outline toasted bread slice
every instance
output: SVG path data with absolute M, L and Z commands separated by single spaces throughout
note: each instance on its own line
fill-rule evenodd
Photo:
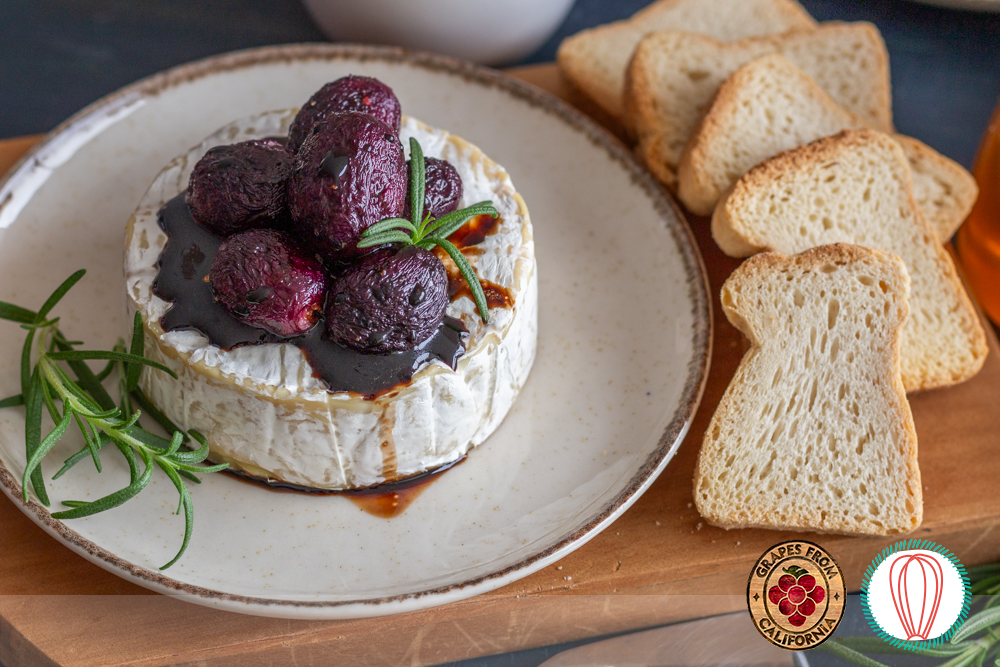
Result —
M 728 319 L 750 339 L 752 346 L 743 358 L 706 431 L 694 477 L 694 497 L 698 511 L 711 524 L 727 528 L 751 527 L 878 535 L 903 533 L 916 529 L 922 521 L 922 495 L 914 424 L 900 378 L 900 343 L 906 318 L 909 281 L 903 262 L 888 253 L 852 245 L 838 244 L 814 248 L 794 257 L 764 252 L 746 261 L 728 279 L 721 290 L 722 307 Z
M 914 183 L 914 195 L 918 205 L 943 242 L 952 237 L 969 214 L 978 196 L 978 186 L 972 174 L 956 162 L 942 155 L 917 139 L 901 135 L 892 136 L 901 145 L 908 158 Z
M 950 256 L 913 200 L 911 171 L 901 146 L 885 134 L 871 130 L 845 132 L 781 154 L 758 165 L 745 174 L 719 204 L 712 220 L 713 235 L 724 252 L 733 256 L 744 256 L 763 249 L 792 253 L 835 242 L 854 243 L 897 254 L 905 263 L 912 281 L 911 316 L 903 335 L 902 378 L 907 391 L 935 388 L 964 381 L 980 371 L 988 350 L 980 320 L 964 289 Z
M 841 108 L 808 76 L 782 55 L 775 53 L 757 58 L 734 72 L 721 86 L 713 103 L 684 150 L 678 169 L 678 196 L 688 209 L 697 215 L 710 215 L 721 194 L 753 166 L 774 155 L 846 129 L 866 128 L 867 123 L 858 116 Z
M 568 81 L 617 119 L 623 116 L 622 99 L 626 68 L 635 48 L 643 36 L 656 30 L 671 29 L 707 35 L 723 41 L 733 41 L 748 37 L 782 33 L 791 30 L 804 30 L 814 28 L 816 23 L 795 0 L 658 0 L 628 19 L 585 30 L 565 39 L 557 51 L 557 62 L 562 73 Z
M 702 35 L 673 31 L 658 31 L 646 36 L 639 44 L 629 65 L 625 90 L 625 123 L 639 139 L 639 151 L 649 168 L 668 186 L 676 189 L 676 170 L 685 146 L 722 84 L 734 71 L 753 60 L 768 53 L 781 53 L 810 77 L 841 107 L 853 112 L 877 129 L 892 131 L 890 78 L 886 48 L 877 28 L 869 23 L 841 23 L 829 22 L 812 31 L 800 31 L 778 36 L 754 38 L 726 43 Z
M 808 76 L 781 54 L 769 54 L 752 61 L 732 74 L 720 88 L 716 98 L 683 152 L 679 169 L 679 197 L 693 214 L 708 215 L 723 192 L 754 165 L 779 153 L 846 129 L 860 129 L 868 126 L 866 120 L 840 107 Z M 965 218 L 978 193 L 971 175 L 960 166 L 915 139 L 892 135 L 900 143 L 914 172 L 914 195 L 942 242 L 950 237 Z

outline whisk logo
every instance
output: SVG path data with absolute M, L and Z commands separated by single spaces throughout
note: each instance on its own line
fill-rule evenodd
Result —
M 968 614 L 971 597 L 967 574 L 964 567 L 950 551 L 927 540 L 909 540 L 897 543 L 884 550 L 867 569 L 862 582 L 861 599 L 865 615 L 874 631 L 885 641 L 900 648 L 915 650 L 933 647 L 949 640 L 960 623 Z

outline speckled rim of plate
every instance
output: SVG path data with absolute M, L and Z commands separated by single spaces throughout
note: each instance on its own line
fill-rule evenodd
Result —
M 34 194 L 33 179 L 41 168 L 39 157 L 72 141 L 82 131 L 88 139 L 101 131 L 108 119 L 136 100 L 156 95 L 161 91 L 219 72 L 248 68 L 267 63 L 312 60 L 349 60 L 401 63 L 433 71 L 443 71 L 479 85 L 501 89 L 513 97 L 554 116 L 584 134 L 592 144 L 606 151 L 648 195 L 677 245 L 684 264 L 696 328 L 692 342 L 693 352 L 677 409 L 655 449 L 626 486 L 610 503 L 554 544 L 506 568 L 466 581 L 420 592 L 373 599 L 330 601 L 297 601 L 239 595 L 188 584 L 124 560 L 54 519 L 46 508 L 33 501 L 21 503 L 22 486 L 0 460 L 0 482 L 4 492 L 34 522 L 72 549 L 110 572 L 149 589 L 206 605 L 259 615 L 307 618 L 353 618 L 408 612 L 464 599 L 496 589 L 539 570 L 587 543 L 625 511 L 640 497 L 667 465 L 687 433 L 701 399 L 709 371 L 713 326 L 708 277 L 695 240 L 674 200 L 617 138 L 579 111 L 545 91 L 491 69 L 449 57 L 401 48 L 346 44 L 294 44 L 251 49 L 214 56 L 177 67 L 136 82 L 98 100 L 59 125 L 19 160 L 0 182 L 0 218 L 11 218 L 11 211 L 4 211 L 20 188 L 29 190 L 18 211 Z M 355 613 L 323 614 L 335 607 L 352 607 Z M 427 603 L 429 595 L 439 600 Z

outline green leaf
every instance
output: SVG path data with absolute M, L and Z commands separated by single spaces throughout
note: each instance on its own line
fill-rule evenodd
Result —
M 54 423 L 58 423 L 62 417 L 59 412 L 52 398 L 51 393 L 49 390 L 48 382 L 44 381 L 41 384 L 43 401 L 49 413 L 50 417 Z
M 41 323 L 47 315 L 65 295 L 85 274 L 87 270 L 81 269 L 73 274 L 62 283 L 50 296 L 42 307 L 37 313 L 34 322 L 36 325 Z
M 102 472 L 102 466 L 99 454 L 99 450 L 97 438 L 91 434 L 90 430 L 80 419 L 78 415 L 74 414 L 74 417 L 85 439 L 87 448 L 91 454 L 95 467 L 98 473 Z
M 993 607 L 980 612 L 969 617 L 957 630 L 951 640 L 951 643 L 955 644 L 971 637 L 974 635 L 1000 623 L 1000 607 Z
M 168 457 L 172 456 L 177 452 L 181 445 L 183 440 L 183 435 L 179 432 L 175 432 L 172 438 L 169 446 L 163 456 Z
M 172 560 L 158 569 L 164 570 L 170 567 L 177 562 L 186 550 L 189 544 L 194 522 L 193 501 L 186 487 L 177 472 L 170 466 L 157 461 L 158 465 L 168 476 L 174 484 L 177 489 L 180 496 L 180 501 L 178 509 L 178 514 L 183 510 L 185 517 L 185 530 L 182 544 L 179 550 Z
M 54 480 L 59 478 L 80 461 L 90 455 L 90 447 L 85 445 L 85 446 L 66 459 L 63 466 L 58 472 L 53 475 L 52 479 Z M 105 433 L 96 433 L 96 444 L 98 451 L 112 441 Z
M 65 506 L 73 508 L 77 507 L 81 507 L 86 505 L 89 503 L 86 501 L 81 501 L 65 500 L 60 502 Z
M 422 149 L 418 141 L 411 137 L 409 141 L 410 151 L 410 198 L 412 221 L 417 228 L 419 234 L 423 219 L 425 192 L 425 167 Z
M 31 324 L 35 321 L 37 314 L 27 309 L 6 302 L 0 301 L 0 319 L 2 319 L 24 324 Z
M 48 355 L 50 359 L 64 361 L 101 360 L 112 360 L 147 365 L 167 373 L 176 380 L 176 374 L 166 366 L 145 358 L 126 353 L 110 351 L 92 350 L 69 350 L 52 353 Z
M 967 667 L 975 663 L 983 654 L 983 650 L 967 650 L 966 652 L 955 657 L 939 665 L 938 667 Z
M 137 311 L 134 318 L 133 329 L 130 354 L 136 357 L 144 358 L 144 332 L 141 314 Z M 126 389 L 129 393 L 137 388 L 142 368 L 141 364 L 132 362 L 134 363 L 126 363 Z
M 35 334 L 35 330 L 30 330 L 27 335 L 22 350 L 21 363 L 20 367 L 21 371 L 21 389 L 23 395 L 28 396 L 29 392 L 28 388 L 32 373 L 31 355 L 34 341 Z
M 115 402 L 104 388 L 99 379 L 85 362 L 69 360 L 67 364 L 74 374 L 81 389 L 86 392 L 99 407 L 104 410 L 116 409 Z M 73 348 L 65 343 L 59 343 L 58 347 L 63 351 L 69 351 Z
M 178 473 L 184 478 L 194 483 L 198 484 L 202 483 L 201 479 L 186 470 L 178 469 Z
M 19 395 L 12 396 L 6 399 L 0 400 L 0 409 L 10 407 L 14 407 L 24 405 L 24 399 L 22 394 L 17 394 Z
M 130 469 L 130 483 L 134 483 L 140 477 L 138 465 L 135 452 L 131 446 L 117 440 L 112 440 L 117 448 L 126 460 Z M 144 453 L 143 458 L 148 468 L 150 466 L 149 459 Z
M 103 382 L 111 374 L 114 369 L 115 363 L 114 361 L 109 361 L 101 371 L 94 376 L 99 382 Z
M 42 398 L 41 379 L 36 368 L 29 380 L 26 407 L 25 433 L 26 461 L 30 461 L 39 447 L 41 440 Z M 41 470 L 37 469 L 31 473 L 30 479 L 34 490 L 43 505 L 49 506 L 49 499 L 47 495 Z M 22 491 L 24 501 L 27 502 L 27 487 L 23 486 Z
M 409 221 L 404 218 L 390 218 L 378 222 L 367 228 L 362 235 L 362 239 L 388 231 L 397 230 L 400 228 L 408 229 L 411 233 L 416 231 L 416 227 Z
M 846 646 L 837 639 L 832 639 L 820 645 L 818 649 L 826 651 L 834 654 L 853 664 L 863 667 L 890 667 Z
M 51 514 L 54 518 L 62 520 L 80 518 L 88 516 L 117 507 L 134 497 L 146 487 L 151 479 L 153 468 L 151 462 L 147 462 L 144 472 L 128 486 L 92 502 L 80 502 L 72 501 L 62 503 L 69 505 L 72 509 Z
M 131 394 L 133 400 L 146 415 L 151 418 L 168 433 L 179 432 L 184 433 L 172 421 L 150 402 L 140 390 L 136 389 Z M 189 439 L 185 433 L 182 437 L 186 443 Z
M 192 430 L 190 433 L 191 437 L 201 446 L 197 449 L 186 452 L 176 452 L 173 457 L 175 461 L 190 464 L 200 463 L 206 459 L 209 453 L 209 446 L 204 436 L 198 431 Z
M 484 292 L 478 278 L 473 269 L 459 249 L 446 239 L 434 237 L 433 241 L 445 250 L 452 259 L 465 279 L 469 286 L 484 323 L 489 321 L 488 308 Z
M 73 414 L 69 409 L 63 418 L 30 455 L 22 478 L 23 494 L 23 500 L 27 503 L 27 485 L 32 473 L 36 470 L 40 470 L 39 465 L 42 459 L 52 448 L 65 433 L 70 426 Z
M 357 243 L 357 248 L 365 248 L 378 246 L 390 243 L 402 243 L 407 244 L 411 242 L 411 237 L 403 232 L 392 232 L 390 231 L 368 237 Z
M 227 463 L 219 464 L 208 466 L 197 466 L 175 461 L 170 464 L 179 470 L 185 470 L 194 473 L 208 474 L 210 473 L 219 472 L 228 468 L 229 464 Z
M 158 435 L 149 432 L 137 426 L 134 426 L 127 431 L 129 435 L 156 451 L 157 456 L 167 450 L 170 446 L 170 441 Z
M 443 238 L 447 238 L 467 222 L 478 215 L 489 215 L 496 218 L 499 214 L 491 201 L 487 200 L 443 216 L 430 225 L 426 231 L 425 236 L 433 235 Z

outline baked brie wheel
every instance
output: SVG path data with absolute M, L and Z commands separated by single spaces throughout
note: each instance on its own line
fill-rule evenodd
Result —
M 158 211 L 170 200 L 185 191 L 194 165 L 212 147 L 237 141 L 286 135 L 297 109 L 264 113 L 223 127 L 189 152 L 174 159 L 157 176 L 126 226 L 125 274 L 129 322 L 137 310 L 143 316 L 147 357 L 168 366 L 178 377 L 147 368 L 139 385 L 153 404 L 182 429 L 201 431 L 210 443 L 211 459 L 261 479 L 327 490 L 363 488 L 433 470 L 459 460 L 498 428 L 528 377 L 536 351 L 537 315 L 537 280 L 531 222 L 524 202 L 515 190 L 506 171 L 469 142 L 404 115 L 399 135 L 404 147 L 415 136 L 426 156 L 446 160 L 458 170 L 465 188 L 460 206 L 491 199 L 501 220 L 479 244 L 466 248 L 464 254 L 484 283 L 498 286 L 509 298 L 489 310 L 488 324 L 483 322 L 472 299 L 458 291 L 447 307 L 446 315 L 460 320 L 469 333 L 455 369 L 436 359 L 423 363 L 407 382 L 371 397 L 329 387 L 315 376 L 301 348 L 287 343 L 267 343 L 222 350 L 196 329 L 164 331 L 160 320 L 173 305 L 154 294 L 159 258 L 169 238 L 158 223 Z

